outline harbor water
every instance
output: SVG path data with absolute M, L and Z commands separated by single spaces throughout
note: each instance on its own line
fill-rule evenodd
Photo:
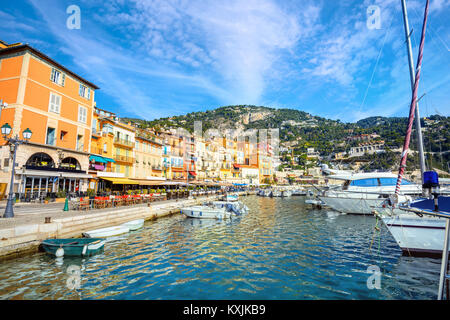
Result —
M 230 221 L 204 220 L 187 218 L 180 214 L 145 223 L 144 228 L 108 241 L 103 253 L 87 258 L 55 258 L 44 253 L 38 253 L 0 262 L 0 299 L 7 299 L 248 299 L 436 299 L 441 259 L 402 256 L 401 251 L 385 227 L 379 221 L 380 233 L 374 229 L 377 223 L 375 217 L 367 216 L 344 215 L 328 210 L 313 210 L 304 204 L 302 196 L 284 199 L 249 196 L 241 199 L 251 209 L 249 214 Z M 377 268 L 381 271 L 378 290 L 371 281 Z

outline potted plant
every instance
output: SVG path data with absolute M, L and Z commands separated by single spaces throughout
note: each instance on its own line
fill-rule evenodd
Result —
M 67 196 L 66 191 L 62 190 L 61 190 L 56 193 L 56 197 L 55 202 L 65 202 L 66 194 Z
M 46 196 L 44 200 L 44 203 L 47 204 L 49 203 L 50 197 L 48 196 Z

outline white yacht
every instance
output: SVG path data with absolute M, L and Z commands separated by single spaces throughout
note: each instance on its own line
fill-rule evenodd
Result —
M 397 176 L 389 172 L 372 172 L 370 173 L 359 173 L 329 176 L 329 179 L 342 180 L 343 184 L 339 187 L 325 191 L 319 197 L 326 205 L 335 210 L 340 212 L 352 214 L 372 214 L 375 208 L 380 208 L 385 200 L 391 195 L 395 193 L 395 188 L 397 180 Z M 403 178 L 401 189 L 402 192 L 401 197 L 403 197 L 402 201 L 411 200 L 411 196 L 413 197 L 421 194 L 422 187 Z

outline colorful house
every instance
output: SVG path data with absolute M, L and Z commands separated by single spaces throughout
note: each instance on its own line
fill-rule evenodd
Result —
M 17 151 L 14 190 L 21 198 L 40 197 L 62 191 L 73 192 L 87 190 L 88 175 L 92 121 L 94 109 L 94 100 L 95 90 L 100 89 L 95 85 L 38 50 L 26 44 L 17 44 L 9 45 L 0 40 L 0 99 L 9 104 L 1 110 L 0 126 L 8 123 L 12 128 L 12 135 L 22 137 L 22 132 L 28 128 L 32 131 L 31 139 L 26 143 L 19 146 Z M 1 167 L 0 182 L 8 183 L 11 175 L 10 146 L 1 136 L 0 141 L 0 162 Z

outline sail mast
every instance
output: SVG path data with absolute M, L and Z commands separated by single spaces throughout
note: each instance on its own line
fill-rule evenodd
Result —
M 421 73 L 421 67 L 423 55 L 423 51 L 425 35 L 427 19 L 429 3 L 429 0 L 427 0 L 424 14 L 424 18 L 420 43 L 419 52 L 415 74 L 415 78 L 410 108 L 408 123 L 406 134 L 404 142 L 402 154 L 395 192 L 396 195 L 398 195 L 406 164 L 407 157 L 409 146 L 415 110 L 416 108 L 418 87 Z M 422 177 L 423 180 L 423 174 Z
M 411 89 L 414 90 L 415 77 L 414 62 L 412 52 L 412 48 L 411 43 L 409 26 L 407 13 L 406 4 L 405 0 L 401 0 L 403 16 L 404 26 L 407 48 L 409 67 L 411 83 Z M 416 101 L 415 117 L 415 121 L 417 136 L 417 144 L 419 155 L 420 166 L 421 172 L 421 178 L 422 184 L 424 183 L 423 179 L 423 175 L 426 170 L 426 165 L 424 153 L 422 133 L 421 126 L 420 118 L 419 105 Z

